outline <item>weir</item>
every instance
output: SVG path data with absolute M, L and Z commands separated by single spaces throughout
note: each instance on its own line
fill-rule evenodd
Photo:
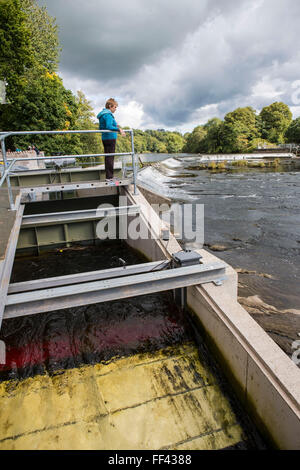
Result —
M 82 305 L 105 302 L 157 292 L 180 289 L 182 302 L 201 329 L 207 342 L 239 397 L 242 406 L 273 445 L 283 449 L 300 449 L 300 371 L 237 302 L 237 274 L 230 266 L 203 250 L 197 250 L 201 263 L 175 268 L 173 255 L 182 251 L 170 228 L 154 211 L 137 187 L 134 149 L 132 140 L 133 178 L 125 178 L 119 186 L 108 186 L 102 179 L 103 169 L 71 169 L 52 171 L 39 170 L 12 175 L 12 165 L 6 161 L 1 184 L 7 181 L 7 188 L 1 187 L 1 236 L 0 318 L 9 321 L 16 316 L 39 314 Z M 37 383 L 31 379 L 15 384 L 14 394 L 6 393 L 6 383 L 0 386 L 0 407 L 5 410 L 2 418 L 12 424 L 5 428 L 0 424 L 0 448 L 32 448 L 38 441 L 37 448 L 116 448 L 180 449 L 225 448 L 243 441 L 243 434 L 228 401 L 216 384 L 213 376 L 197 358 L 193 347 L 184 345 L 174 352 L 159 354 L 150 360 L 145 356 L 119 360 L 112 364 L 89 366 L 64 372 L 63 378 L 39 376 Z M 147 237 L 136 239 L 127 237 L 126 243 L 146 257 L 148 262 L 137 265 L 79 273 L 27 282 L 10 283 L 14 254 L 25 254 L 69 246 L 73 243 L 99 243 L 96 223 L 110 217 L 116 219 L 116 239 L 124 226 L 137 218 Z M 73 190 L 73 199 L 45 200 L 45 194 Z M 27 398 L 20 410 L 17 403 L 20 391 Z M 28 196 L 32 193 L 41 194 L 41 202 L 35 202 Z M 69 387 L 76 391 L 77 401 L 70 400 Z M 179 420 L 174 419 L 174 408 L 183 410 Z M 162 378 L 163 388 L 153 378 L 163 376 L 166 369 L 169 373 Z M 33 424 L 33 412 L 39 410 L 38 424 Z M 190 363 L 198 373 L 192 377 L 189 371 Z M 167 381 L 170 370 L 175 378 L 173 384 Z M 22 420 L 17 419 L 14 409 L 21 411 Z M 3 156 L 5 160 L 4 137 L 1 135 Z M 167 231 L 169 235 L 166 240 L 161 234 Z M 114 429 L 108 428 L 108 422 L 113 422 Z M 46 409 L 54 404 L 52 414 Z M 134 430 L 128 430 L 129 421 Z M 55 382 L 59 388 L 61 395 L 57 392 Z

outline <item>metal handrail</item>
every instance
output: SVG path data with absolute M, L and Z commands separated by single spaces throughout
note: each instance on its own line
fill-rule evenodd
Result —
M 1 187 L 10 171 L 14 165 L 15 164 L 15 160 L 13 159 L 9 165 L 5 170 L 1 178 L 0 183 L 0 187 Z
M 11 210 L 15 210 L 11 184 L 10 181 L 10 174 L 16 162 L 20 161 L 39 160 L 59 159 L 78 158 L 89 158 L 101 156 L 124 156 L 131 155 L 132 157 L 133 178 L 134 190 L 134 194 L 137 194 L 136 180 L 137 172 L 135 158 L 133 131 L 132 129 L 123 131 L 131 134 L 131 152 L 116 153 L 110 154 L 105 153 L 101 154 L 87 154 L 73 155 L 40 157 L 38 156 L 30 158 L 25 157 L 10 159 L 6 157 L 5 139 L 10 136 L 27 135 L 48 135 L 71 134 L 111 133 L 116 131 L 104 130 L 98 129 L 100 130 L 80 130 L 58 131 L 16 131 L 0 132 L 0 137 L 2 154 L 4 166 L 4 171 L 0 181 L 0 188 L 6 179 L 7 181 L 7 185 L 10 208 Z
M 106 153 L 98 154 L 83 154 L 77 155 L 79 154 L 71 155 L 59 155 L 55 156 L 55 155 L 51 156 L 41 157 L 25 157 L 17 158 L 11 159 L 13 158 L 7 158 L 8 162 L 13 160 L 17 162 L 19 161 L 23 161 L 40 160 L 67 159 L 76 158 L 84 158 L 104 156 L 110 155 L 111 156 L 123 156 L 132 155 L 132 152 L 126 152 L 122 153 L 116 153 L 104 154 Z

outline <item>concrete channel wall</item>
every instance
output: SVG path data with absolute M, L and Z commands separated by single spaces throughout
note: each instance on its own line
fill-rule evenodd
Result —
M 193 311 L 204 331 L 210 345 L 223 367 L 224 371 L 235 388 L 242 403 L 259 427 L 269 438 L 273 445 L 281 449 L 300 449 L 300 370 L 237 301 L 237 274 L 231 266 L 227 265 L 226 273 L 227 279 L 222 286 L 216 286 L 211 283 L 200 286 L 189 287 L 187 300 L 189 308 Z M 141 209 L 141 222 L 147 229 L 150 236 L 147 240 L 127 240 L 127 243 L 153 261 L 171 257 L 172 254 L 182 249 L 175 238 L 171 235 L 168 241 L 160 240 L 161 222 L 158 216 L 152 218 L 151 228 L 147 220 L 147 215 L 151 209 L 149 203 L 141 193 L 135 195 L 125 187 L 121 192 L 128 197 L 128 204 L 139 204 Z M 216 257 L 202 249 L 198 251 L 203 257 L 203 262 L 218 261 Z

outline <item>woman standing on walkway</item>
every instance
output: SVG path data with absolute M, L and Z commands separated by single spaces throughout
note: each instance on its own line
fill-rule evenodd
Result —
M 124 131 L 118 126 L 115 120 L 113 115 L 118 107 L 118 103 L 112 97 L 106 101 L 105 108 L 96 116 L 99 120 L 99 129 L 104 130 L 110 130 L 116 132 L 102 133 L 102 140 L 104 148 L 104 152 L 114 154 L 116 145 L 117 133 L 118 131 L 122 136 L 126 135 Z M 110 156 L 105 156 L 105 163 L 106 179 L 109 183 L 114 184 L 114 179 L 113 175 L 114 167 L 114 155 Z

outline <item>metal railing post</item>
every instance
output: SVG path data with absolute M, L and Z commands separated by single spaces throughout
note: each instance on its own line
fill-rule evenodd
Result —
M 6 177 L 8 192 L 8 197 L 10 206 L 10 210 L 15 210 L 14 203 L 14 201 L 12 191 L 9 174 L 9 171 Z M 4 166 L 4 171 L 7 171 L 8 169 L 8 164 L 6 156 L 5 139 L 5 137 L 2 137 L 1 140 L 1 147 L 2 155 Z
M 133 174 L 134 190 L 134 194 L 136 195 L 138 194 L 137 187 L 136 178 L 137 180 L 136 162 L 134 146 L 134 139 L 133 130 L 131 130 L 131 138 L 132 156 L 132 160 Z

